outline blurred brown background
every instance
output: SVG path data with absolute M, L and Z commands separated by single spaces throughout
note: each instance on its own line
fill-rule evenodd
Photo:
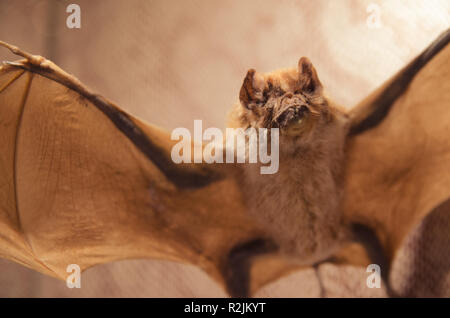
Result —
M 203 119 L 205 126 L 223 127 L 227 111 L 236 100 L 245 73 L 250 67 L 262 72 L 296 65 L 300 56 L 308 56 L 315 65 L 330 96 L 346 107 L 351 107 L 420 52 L 443 31 L 450 27 L 450 0 L 392 0 L 388 1 L 374 0 L 269 1 L 151 0 L 74 0 L 70 1 L 44 0 L 0 0 L 0 39 L 32 53 L 45 56 L 98 92 L 138 117 L 169 130 L 181 126 L 193 129 L 193 119 Z M 200 270 L 191 266 L 154 260 L 121 261 L 93 268 L 82 274 L 82 289 L 68 289 L 64 283 L 44 276 L 8 261 L 0 260 L 0 296 L 13 297 L 59 296 L 148 297 L 204 297 L 225 296 L 224 292 Z M 443 211 L 428 217 L 408 239 L 394 263 L 392 281 L 395 290 L 405 296 L 450 296 L 450 216 Z M 366 287 L 365 268 L 324 264 L 317 269 L 327 296 L 385 296 L 384 289 L 370 289 Z M 321 295 L 318 274 L 311 269 L 294 274 L 264 288 L 256 296 L 316 297 Z M 67 29 L 66 24 L 66 8 L 71 2 L 81 6 L 81 29 Z M 1 48 L 0 60 L 18 59 Z

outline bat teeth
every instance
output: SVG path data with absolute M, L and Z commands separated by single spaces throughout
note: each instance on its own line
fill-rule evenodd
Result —
M 297 106 L 292 106 L 282 112 L 275 118 L 275 122 L 279 127 L 283 127 L 294 121 L 298 121 L 302 119 L 305 113 L 308 112 L 308 108 L 305 106 L 301 106 L 295 105 Z

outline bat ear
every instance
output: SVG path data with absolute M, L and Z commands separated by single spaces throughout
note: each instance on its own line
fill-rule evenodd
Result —
M 263 91 L 265 87 L 265 83 L 264 78 L 253 69 L 250 69 L 247 73 L 241 88 L 239 97 L 242 105 L 243 106 L 248 109 L 252 109 L 259 104 L 261 104 L 263 100 Z
M 318 77 L 316 70 L 308 58 L 302 57 L 298 63 L 299 85 L 300 89 L 306 92 L 311 93 L 320 93 L 323 87 Z

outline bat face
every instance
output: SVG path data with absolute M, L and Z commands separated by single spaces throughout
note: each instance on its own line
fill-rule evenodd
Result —
M 320 116 L 320 113 L 314 110 L 313 105 L 309 102 L 308 97 L 300 93 L 295 94 L 291 93 L 285 93 L 282 97 L 277 99 L 274 101 L 272 126 L 281 128 L 284 134 L 291 136 L 299 136 L 306 132 L 312 130 L 315 123 L 316 116 Z
M 319 119 L 328 115 L 327 101 L 322 94 L 322 85 L 319 80 L 316 71 L 309 60 L 303 57 L 299 61 L 297 69 L 289 69 L 277 71 L 262 75 L 256 72 L 252 69 L 248 71 L 240 92 L 240 104 L 246 111 L 245 117 L 248 122 L 248 126 L 256 128 L 279 128 L 282 134 L 294 137 L 300 136 L 315 129 L 320 120 Z

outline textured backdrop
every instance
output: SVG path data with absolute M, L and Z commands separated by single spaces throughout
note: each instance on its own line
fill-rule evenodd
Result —
M 46 56 L 90 87 L 135 115 L 169 130 L 181 126 L 193 129 L 193 119 L 203 119 L 205 126 L 223 127 L 225 116 L 229 108 L 237 99 L 240 86 L 247 69 L 252 68 L 262 72 L 296 65 L 300 56 L 308 56 L 315 65 L 330 96 L 345 107 L 351 107 L 424 49 L 439 33 L 450 27 L 450 2 L 446 0 L 425 1 L 411 0 L 370 1 L 360 0 L 285 1 L 192 0 L 66 1 L 0 0 L 0 38 L 30 52 Z M 225 296 L 224 292 L 201 271 L 191 266 L 154 260 L 121 261 L 92 268 L 82 275 L 82 289 L 67 289 L 64 283 L 42 275 L 8 261 L 0 260 L 0 296 L 26 296 L 181 297 L 198 297 Z M 391 278 L 394 289 L 404 296 L 450 296 L 450 216 L 448 211 L 439 211 L 429 217 L 412 233 L 395 259 Z M 320 297 L 319 276 L 327 296 L 385 296 L 384 289 L 368 289 L 365 283 L 367 275 L 364 268 L 324 264 L 316 271 L 309 269 L 296 273 L 264 288 L 257 296 Z M 81 5 L 81 29 L 68 29 L 64 23 L 68 14 L 64 11 L 70 2 Z M 0 61 L 17 59 L 5 50 L 0 50 Z M 373 19 L 379 20 L 379 27 L 373 27 Z

